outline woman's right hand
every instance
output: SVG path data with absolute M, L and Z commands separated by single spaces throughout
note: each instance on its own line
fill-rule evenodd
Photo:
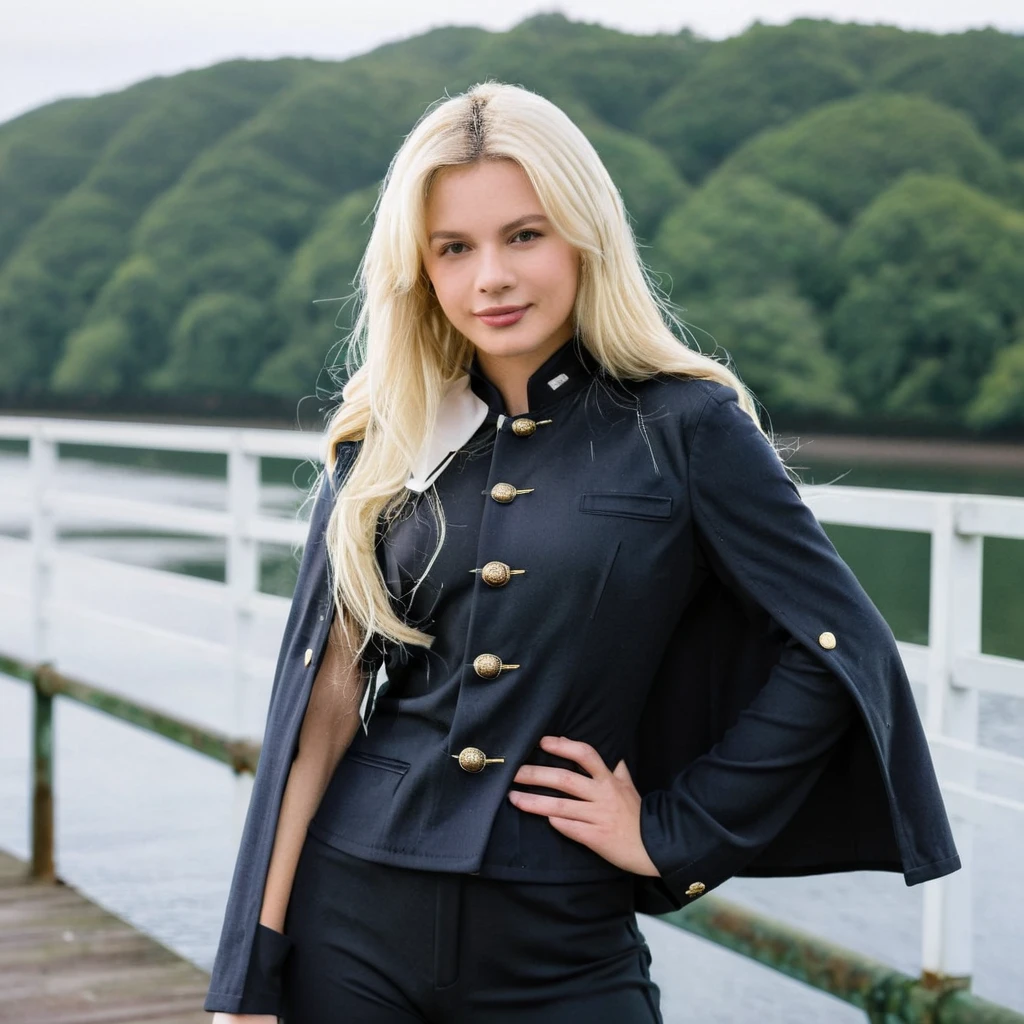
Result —
M 213 1016 L 211 1024 L 278 1024 L 279 1019 L 277 1015 L 256 1014 L 238 1014 L 228 1013 L 217 1011 Z

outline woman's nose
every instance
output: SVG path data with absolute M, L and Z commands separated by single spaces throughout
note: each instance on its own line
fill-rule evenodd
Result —
M 504 253 L 484 247 L 480 250 L 480 254 L 477 273 L 477 286 L 482 293 L 508 287 L 515 283 L 515 278 L 508 259 Z

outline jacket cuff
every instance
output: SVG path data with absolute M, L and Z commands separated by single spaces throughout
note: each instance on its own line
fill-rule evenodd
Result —
M 688 858 L 680 863 L 679 849 L 693 850 L 696 836 L 688 837 L 688 841 L 665 831 L 658 807 L 659 801 L 670 796 L 665 791 L 657 790 L 644 796 L 641 803 L 640 824 L 641 840 L 651 860 L 658 869 L 660 878 L 646 877 L 642 880 L 650 890 L 650 895 L 658 902 L 667 901 L 672 906 L 661 912 L 680 909 L 728 880 L 756 851 L 739 848 L 728 842 L 714 842 L 698 856 Z M 705 842 L 708 837 L 707 833 L 702 838 Z
M 283 1015 L 282 995 L 282 974 L 284 963 L 294 944 L 288 936 L 264 925 L 257 924 L 255 936 L 241 999 L 237 1013 Z

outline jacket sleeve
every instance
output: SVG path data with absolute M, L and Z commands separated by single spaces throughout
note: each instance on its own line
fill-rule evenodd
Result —
M 646 793 L 641 804 L 640 836 L 661 877 L 658 883 L 675 906 L 683 906 L 737 873 L 767 845 L 795 814 L 825 768 L 834 747 L 857 712 L 842 680 L 787 627 L 795 611 L 816 627 L 815 599 L 806 573 L 829 578 L 858 603 L 868 600 L 793 484 L 773 448 L 738 402 L 735 390 L 723 386 L 709 396 L 692 437 L 689 457 L 691 504 L 698 539 L 716 575 L 742 598 L 756 600 L 786 631 L 788 638 L 764 685 L 714 746 L 675 775 L 669 787 Z
M 283 993 L 281 980 L 284 964 L 294 944 L 288 936 L 262 924 L 258 924 L 240 1003 L 236 1012 L 244 1014 L 262 1014 L 283 1016 Z

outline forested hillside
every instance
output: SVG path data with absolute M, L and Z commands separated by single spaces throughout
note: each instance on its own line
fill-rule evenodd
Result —
M 803 20 L 713 43 L 690 34 L 633 36 L 551 14 L 531 18 L 505 34 L 464 27 L 439 29 L 343 62 L 309 60 L 239 61 L 141 83 L 118 94 L 53 103 L 0 126 L 0 405 L 120 409 L 275 409 L 287 417 L 302 397 L 333 390 L 323 368 L 336 359 L 351 317 L 352 278 L 368 234 L 377 187 L 396 148 L 428 103 L 486 77 L 520 83 L 560 103 L 592 139 L 621 190 L 647 261 L 707 352 L 730 358 L 776 424 L 832 421 L 853 427 L 1000 432 L 1024 430 L 1024 38 L 986 31 L 944 36 Z

